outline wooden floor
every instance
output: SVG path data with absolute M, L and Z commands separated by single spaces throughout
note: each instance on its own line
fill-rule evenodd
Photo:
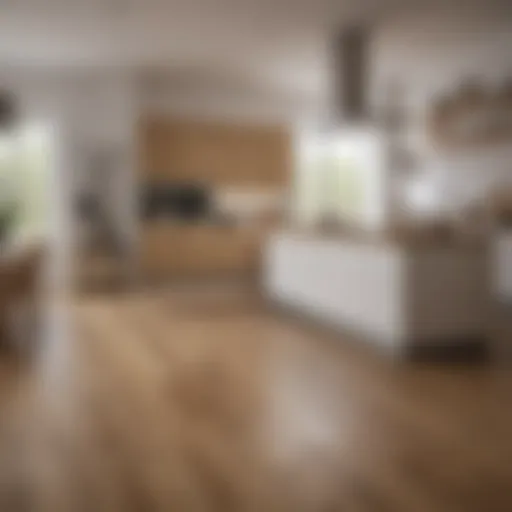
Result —
M 0 511 L 141 511 L 223 511 L 472 512 L 512 511 L 512 378 L 505 367 L 422 366 L 392 363 L 269 310 L 252 293 L 236 290 L 174 291 L 82 298 L 73 307 L 76 319 L 70 336 L 65 327 L 57 328 L 33 364 L 15 364 L 7 358 L 0 360 Z

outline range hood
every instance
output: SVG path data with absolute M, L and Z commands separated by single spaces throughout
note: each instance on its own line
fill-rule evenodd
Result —
M 336 124 L 361 124 L 368 120 L 367 92 L 368 87 L 369 33 L 368 28 L 361 24 L 343 28 L 334 37 L 332 52 L 332 68 L 331 113 Z

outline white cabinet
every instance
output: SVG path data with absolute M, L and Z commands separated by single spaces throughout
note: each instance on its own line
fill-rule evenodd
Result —
M 283 233 L 273 236 L 267 245 L 264 277 L 266 293 L 271 297 L 317 319 L 362 335 L 369 340 L 390 350 L 400 352 L 407 344 L 456 343 L 463 339 L 485 337 L 488 330 L 490 300 L 487 253 L 483 248 L 453 247 L 412 248 L 392 243 L 370 242 L 310 235 L 296 235 Z

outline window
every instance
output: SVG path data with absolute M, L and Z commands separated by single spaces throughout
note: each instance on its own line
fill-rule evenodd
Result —
M 18 133 L 0 135 L 0 211 L 9 216 L 9 232 L 15 236 L 42 236 L 48 231 L 49 211 L 48 189 L 51 166 L 51 142 L 50 131 L 43 125 L 32 124 L 24 126 Z
M 303 136 L 299 138 L 296 151 L 295 198 L 294 218 L 302 225 L 312 225 L 327 217 L 337 219 L 341 222 L 365 228 L 375 229 L 381 226 L 384 220 L 385 201 L 384 178 L 384 158 L 383 147 L 377 135 L 369 131 L 339 132 L 327 137 L 313 137 Z

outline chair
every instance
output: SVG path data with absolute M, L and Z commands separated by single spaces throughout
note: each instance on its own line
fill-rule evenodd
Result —
M 39 299 L 41 270 L 44 253 L 43 247 L 38 245 L 26 245 L 12 248 L 0 254 L 0 338 L 5 347 L 23 349 L 30 347 L 35 340 L 35 334 L 38 328 L 40 308 Z

